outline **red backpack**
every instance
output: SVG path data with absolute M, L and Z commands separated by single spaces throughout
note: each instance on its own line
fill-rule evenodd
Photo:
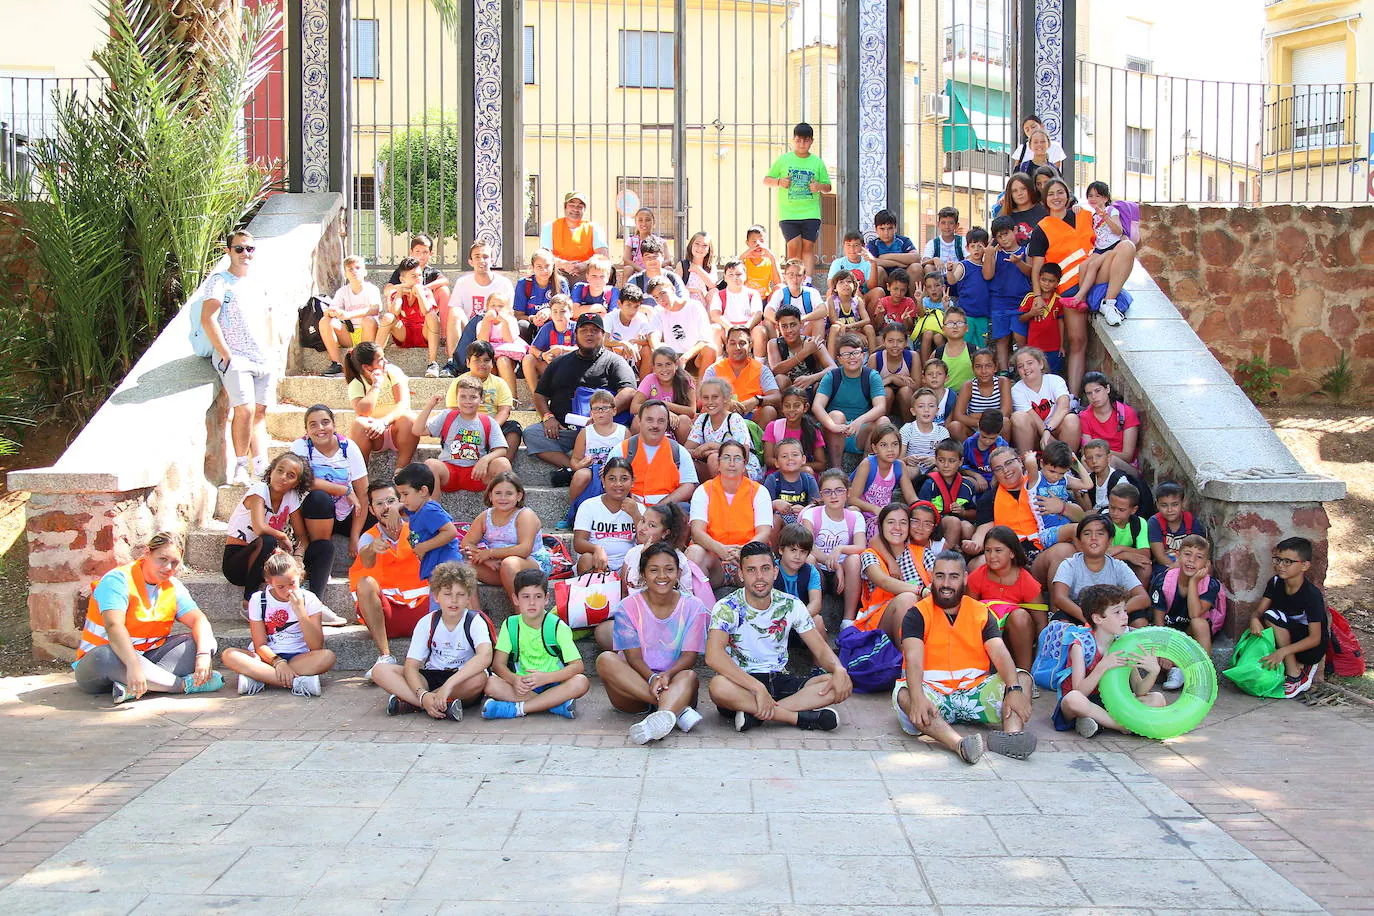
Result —
M 1326 656 L 1326 671 L 1340 677 L 1358 677 L 1364 675 L 1366 666 L 1362 648 L 1347 619 L 1334 608 L 1328 607 L 1329 623 L 1329 643 Z

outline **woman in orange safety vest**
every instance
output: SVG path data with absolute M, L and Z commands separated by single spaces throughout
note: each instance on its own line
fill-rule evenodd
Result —
M 740 548 L 751 541 L 769 542 L 773 523 L 772 505 L 766 490 L 745 475 L 747 453 L 745 445 L 732 438 L 721 443 L 717 455 L 719 475 L 698 488 L 692 497 L 690 518 L 693 544 L 687 548 L 687 556 L 705 572 L 713 585 L 739 581 L 738 568 Z

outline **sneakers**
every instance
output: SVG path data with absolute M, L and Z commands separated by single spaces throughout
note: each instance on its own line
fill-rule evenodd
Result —
M 321 683 L 318 674 L 308 676 L 296 676 L 292 681 L 291 693 L 296 696 L 305 697 L 321 697 Z
M 1171 668 L 1162 685 L 1163 689 L 1168 690 L 1179 690 L 1185 685 L 1185 675 L 1183 669 L 1176 665 Z
M 456 372 L 450 364 L 443 365 L 439 372 L 439 378 L 453 378 L 457 377 L 459 373 Z
M 831 731 L 836 729 L 838 725 L 838 716 L 836 710 L 832 707 L 827 707 L 817 710 L 812 710 L 797 712 L 797 727 L 802 730 L 812 730 Z
M 394 716 L 413 713 L 417 711 L 417 707 L 405 701 L 394 695 L 389 695 L 386 706 L 386 714 L 389 716 Z
M 463 719 L 463 707 L 461 699 L 454 699 L 448 705 L 446 712 L 446 716 L 450 721 L 459 722 Z
M 337 362 L 330 362 L 328 366 L 323 371 L 321 375 L 326 378 L 333 378 L 343 375 L 343 367 Z
M 691 707 L 687 707 L 683 711 L 677 718 L 677 725 L 679 729 L 685 733 L 690 732 L 692 728 L 702 720 L 702 716 L 698 711 Z
M 1303 666 L 1298 676 L 1285 679 L 1284 688 L 1284 698 L 1295 698 L 1306 692 L 1312 685 L 1315 679 L 1317 669 L 1315 665 Z
M 677 724 L 677 717 L 669 710 L 657 710 L 641 721 L 631 726 L 629 730 L 629 735 L 632 741 L 641 745 L 663 738 L 670 733 Z
M 550 472 L 550 485 L 556 488 L 566 488 L 570 486 L 574 472 L 569 468 L 557 468 Z
M 342 627 L 348 625 L 348 621 L 337 613 L 326 607 L 321 614 L 321 622 L 322 626 L 331 627 Z
M 1038 742 L 1034 734 L 1026 732 L 1007 733 L 998 731 L 990 733 L 986 740 L 987 748 L 995 753 L 1014 759 L 1027 759 L 1035 750 Z
M 440 378 L 440 366 L 438 362 L 430 362 L 425 369 L 424 376 L 427 378 Z
M 976 764 L 985 751 L 986 745 L 982 734 L 976 732 L 961 739 L 958 746 L 958 754 L 963 761 L 970 765 Z
M 241 696 L 255 695 L 262 692 L 265 688 L 264 683 L 240 673 L 237 683 L 237 693 Z
M 481 716 L 485 719 L 509 719 L 524 716 L 523 704 L 514 702 L 504 701 L 488 698 L 483 703 L 481 709 Z
M 573 529 L 573 525 L 568 518 L 564 517 L 557 522 L 555 526 L 555 531 L 565 532 Z
M 390 654 L 385 655 L 380 655 L 366 673 L 367 680 L 372 681 L 374 672 L 376 667 L 383 664 L 387 664 L 396 665 L 396 658 Z
M 219 672 L 212 671 L 206 682 L 201 685 L 194 684 L 194 675 L 187 675 L 182 679 L 184 693 L 188 694 L 217 691 L 223 687 L 224 679 Z
M 575 700 L 571 699 L 549 709 L 548 712 L 571 720 L 576 718 Z
M 247 459 L 237 463 L 228 482 L 232 486 L 249 486 L 253 482 L 251 473 Z
M 762 724 L 762 720 L 742 710 L 735 712 L 734 723 L 736 732 L 743 732 Z
M 133 698 L 131 693 L 125 685 L 119 682 L 113 682 L 111 690 L 113 705 L 119 705 Z
M 1104 299 L 1099 309 L 1099 313 L 1111 327 L 1119 326 L 1124 321 L 1124 316 L 1117 307 L 1115 299 Z
M 1099 731 L 1100 725 L 1093 719 L 1087 716 L 1078 716 L 1075 721 L 1075 728 L 1078 734 L 1084 738 L 1091 738 Z

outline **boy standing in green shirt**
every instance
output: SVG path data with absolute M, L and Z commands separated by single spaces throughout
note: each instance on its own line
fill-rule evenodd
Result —
M 575 700 L 588 692 L 589 682 L 584 673 L 584 665 L 568 625 L 548 610 L 548 584 L 543 571 L 530 569 L 516 574 L 513 584 L 517 614 L 506 619 L 499 628 L 492 668 L 485 689 L 487 697 L 482 706 L 482 717 L 488 719 L 514 718 L 541 711 L 547 711 L 572 719 L 576 717 Z
M 1124 481 L 1117 484 L 1110 492 L 1108 502 L 1108 515 L 1114 527 L 1113 540 L 1107 554 L 1128 564 L 1136 573 L 1142 584 L 1148 586 L 1152 560 L 1149 547 L 1147 525 L 1144 520 L 1138 517 L 1139 491 L 1134 485 Z
M 779 188 L 778 205 L 780 230 L 786 243 L 786 258 L 802 260 L 805 282 L 809 284 L 814 271 L 817 241 L 821 225 L 821 194 L 832 190 L 828 169 L 819 157 L 810 153 L 814 140 L 814 130 L 810 124 L 801 121 L 794 128 L 792 139 L 793 151 L 777 157 L 763 180 L 764 186 Z

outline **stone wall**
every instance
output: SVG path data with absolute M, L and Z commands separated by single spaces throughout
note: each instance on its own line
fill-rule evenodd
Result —
M 29 614 L 36 657 L 73 659 L 91 582 L 105 572 L 138 556 L 147 537 L 160 528 L 183 532 L 200 523 L 213 506 L 214 485 L 224 481 L 227 447 L 227 400 L 208 361 L 191 353 L 188 333 L 199 298 L 193 295 L 53 467 L 11 472 L 7 486 L 32 493 L 26 508 L 29 543 Z M 261 328 L 279 372 L 284 369 L 294 336 L 297 310 L 313 292 L 333 289 L 341 274 L 341 198 L 339 194 L 274 195 L 248 227 L 257 241 L 253 278 L 273 291 Z
M 1280 401 L 1307 399 L 1319 390 L 1321 377 L 1345 351 L 1354 371 L 1355 383 L 1348 398 L 1351 403 L 1374 403 L 1374 207 L 1333 208 L 1280 205 L 1252 208 L 1197 208 L 1182 206 L 1143 206 L 1139 260 L 1229 372 L 1237 363 L 1257 355 L 1291 371 L 1281 386 Z

